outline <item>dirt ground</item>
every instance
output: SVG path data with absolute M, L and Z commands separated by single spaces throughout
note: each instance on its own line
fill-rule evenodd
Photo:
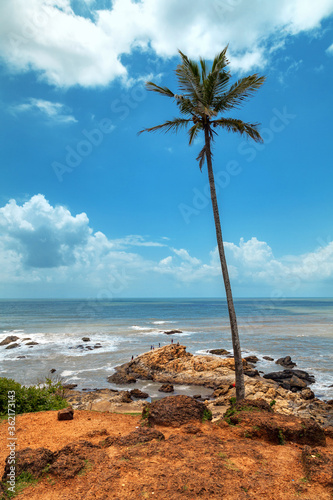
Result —
M 165 436 L 165 440 L 142 443 L 130 446 L 115 445 L 93 451 L 98 458 L 90 463 L 87 459 L 87 467 L 73 478 L 65 479 L 49 474 L 23 490 L 14 498 L 32 500 L 53 500 L 110 499 L 129 500 L 152 499 L 160 500 L 193 499 L 219 499 L 234 500 L 251 499 L 284 500 L 288 499 L 324 500 L 333 498 L 332 484 L 306 477 L 301 458 L 303 446 L 292 443 L 277 445 L 249 438 L 241 427 L 234 427 L 227 424 L 206 422 L 175 428 L 156 426 Z M 141 416 L 76 410 L 72 421 L 57 421 L 57 412 L 51 411 L 16 416 L 17 449 L 44 447 L 52 451 L 59 450 L 73 441 L 85 440 L 98 445 L 105 436 L 125 436 L 141 426 Z M 7 420 L 0 423 L 0 476 L 4 469 L 8 441 Z M 333 456 L 333 440 L 327 437 L 327 447 L 317 447 L 317 453 Z

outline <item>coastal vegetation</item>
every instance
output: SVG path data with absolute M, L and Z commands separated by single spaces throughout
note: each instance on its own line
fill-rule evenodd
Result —
M 0 417 L 8 416 L 9 401 L 8 394 L 13 395 L 10 401 L 12 403 L 11 407 L 16 414 L 63 409 L 68 405 L 63 396 L 64 392 L 62 388 L 61 382 L 53 382 L 50 378 L 46 378 L 45 382 L 36 386 L 31 386 L 27 387 L 11 379 L 0 377 Z
M 200 58 L 200 66 L 180 51 L 181 62 L 175 70 L 178 81 L 180 94 L 176 94 L 166 87 L 159 86 L 150 81 L 146 83 L 146 89 L 175 100 L 181 116 L 174 118 L 154 127 L 146 128 L 138 133 L 159 131 L 170 132 L 177 132 L 182 129 L 188 129 L 189 139 L 189 145 L 193 144 L 199 133 L 204 132 L 204 145 L 197 157 L 200 171 L 206 161 L 208 174 L 218 249 L 227 300 L 235 363 L 236 395 L 238 401 L 245 398 L 244 378 L 240 343 L 237 322 L 224 247 L 214 177 L 212 159 L 212 145 L 217 135 L 217 130 L 222 129 L 228 132 L 234 132 L 258 142 L 262 142 L 257 123 L 248 123 L 236 118 L 227 117 L 223 116 L 234 108 L 238 108 L 252 96 L 254 92 L 258 90 L 265 81 L 265 77 L 255 74 L 242 78 L 230 85 L 231 74 L 227 69 L 229 62 L 226 56 L 227 46 L 215 58 L 210 70 L 206 62 Z

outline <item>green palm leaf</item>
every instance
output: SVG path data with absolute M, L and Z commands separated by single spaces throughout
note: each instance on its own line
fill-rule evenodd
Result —
M 148 81 L 145 85 L 147 90 L 156 92 L 162 95 L 169 97 L 174 97 L 174 96 L 173 92 L 166 87 L 161 87 L 157 85 L 152 82 Z
M 178 132 L 178 130 L 182 128 L 186 128 L 191 121 L 193 121 L 189 119 L 175 118 L 173 120 L 167 121 L 165 123 L 158 125 L 154 127 L 148 128 L 142 130 L 137 134 L 139 135 L 144 132 L 149 132 L 162 131 L 166 133 L 170 131 L 177 132 Z
M 261 77 L 256 74 L 243 78 L 230 87 L 229 91 L 228 91 L 221 96 L 217 96 L 214 100 L 214 108 L 216 112 L 225 111 L 232 108 L 238 108 L 252 96 L 256 90 L 258 90 L 265 81 L 265 77 Z
M 242 120 L 229 118 L 222 118 L 214 121 L 212 123 L 214 127 L 219 126 L 226 129 L 230 132 L 234 132 L 242 135 L 246 135 L 251 138 L 256 142 L 263 142 L 263 140 L 259 133 L 258 128 L 259 124 L 256 123 L 254 124 L 243 122 Z

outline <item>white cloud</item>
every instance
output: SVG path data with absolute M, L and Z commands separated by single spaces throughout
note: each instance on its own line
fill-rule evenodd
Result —
M 10 111 L 14 114 L 31 111 L 34 112 L 38 112 L 47 117 L 50 121 L 62 124 L 71 123 L 76 123 L 77 121 L 73 115 L 69 114 L 70 110 L 64 105 L 60 103 L 47 101 L 47 100 L 33 98 L 29 98 L 25 103 L 18 104 L 10 107 Z
M 328 53 L 333 55 L 333 43 L 327 50 Z
M 320 28 L 322 21 L 333 13 L 333 0 L 257 0 L 253 3 L 246 0 L 215 0 L 209 3 L 198 0 L 147 0 L 114 0 L 110 9 L 98 9 L 98 2 L 85 0 L 86 8 L 91 8 L 91 19 L 74 14 L 69 0 L 2 0 L 0 4 L 0 50 L 5 61 L 13 71 L 37 71 L 41 78 L 53 85 L 66 87 L 77 85 L 86 87 L 100 85 L 104 86 L 116 78 L 131 81 L 121 60 L 121 55 L 132 53 L 134 49 L 153 51 L 160 57 L 170 57 L 176 55 L 179 47 L 192 58 L 202 57 L 211 58 L 229 42 L 232 68 L 241 71 L 247 71 L 265 66 L 269 60 L 272 48 L 277 51 L 288 37 Z M 148 69 L 143 68 L 142 73 L 149 73 Z
M 19 296 L 23 287 L 27 296 L 32 289 L 40 291 L 38 296 L 54 296 L 55 290 L 62 297 L 71 289 L 72 296 L 93 296 L 106 289 L 108 296 L 126 295 L 131 296 L 149 294 L 148 290 L 154 290 L 154 294 L 172 296 L 176 290 L 182 290 L 185 296 L 198 295 L 197 290 L 217 290 L 222 290 L 221 272 L 217 248 L 211 251 L 205 260 L 196 258 L 185 248 L 178 249 L 145 238 L 139 235 L 129 236 L 119 239 L 110 239 L 100 231 L 94 232 L 85 213 L 73 216 L 65 206 L 53 206 L 39 193 L 20 206 L 14 199 L 0 209 L 0 281 L 4 296 Z M 327 242 L 312 252 L 300 255 L 275 258 L 272 248 L 265 242 L 254 237 L 247 241 L 242 238 L 238 244 L 225 242 L 228 266 L 233 288 L 246 290 L 248 296 L 253 295 L 252 290 L 281 290 L 286 296 L 303 294 L 304 290 L 314 297 L 316 290 L 333 281 L 333 242 Z M 139 252 L 130 251 L 133 246 L 139 247 Z M 145 257 L 148 246 L 150 258 Z

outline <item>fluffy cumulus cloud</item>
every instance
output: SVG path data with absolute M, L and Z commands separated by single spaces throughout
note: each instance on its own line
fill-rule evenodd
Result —
M 2 57 L 12 70 L 19 71 L 36 70 L 41 78 L 54 85 L 67 87 L 74 85 L 88 86 L 106 85 L 115 78 L 128 79 L 127 70 L 121 60 L 122 55 L 132 53 L 134 49 L 154 51 L 157 56 L 168 57 L 176 55 L 178 46 L 191 57 L 202 56 L 210 59 L 229 42 L 233 68 L 242 72 L 265 66 L 273 50 L 282 47 L 287 37 L 320 28 L 322 21 L 333 13 L 333 0 L 256 0 L 252 2 L 245 0 L 216 0 L 209 2 L 198 0 L 114 0 L 110 8 L 99 6 L 100 1 L 86 0 L 81 5 L 81 11 L 75 10 L 79 4 L 65 0 L 3 0 L 0 3 L 0 43 Z
M 153 291 L 157 295 L 178 293 L 181 286 L 184 295 L 198 294 L 198 290 L 220 289 L 215 284 L 221 284 L 221 273 L 217 249 L 212 250 L 205 260 L 193 257 L 187 249 L 168 246 L 166 236 L 155 241 L 139 235 L 132 235 L 119 239 L 110 239 L 100 231 L 94 232 L 85 213 L 74 215 L 64 206 L 53 206 L 39 193 L 21 205 L 13 199 L 0 209 L 0 278 L 2 296 L 29 296 L 32 290 L 37 291 L 39 296 L 67 295 L 69 289 L 71 296 L 90 296 L 105 293 L 108 297 L 119 296 L 149 295 Z M 324 243 L 313 252 L 298 256 L 287 256 L 277 260 L 268 244 L 254 237 L 247 241 L 241 239 L 239 244 L 226 242 L 225 247 L 233 286 L 247 290 L 248 297 L 252 295 L 252 289 L 262 285 L 266 291 L 280 289 L 286 294 L 302 295 L 305 286 L 307 291 L 320 284 L 333 283 L 333 242 Z M 148 258 L 146 248 L 150 246 Z

